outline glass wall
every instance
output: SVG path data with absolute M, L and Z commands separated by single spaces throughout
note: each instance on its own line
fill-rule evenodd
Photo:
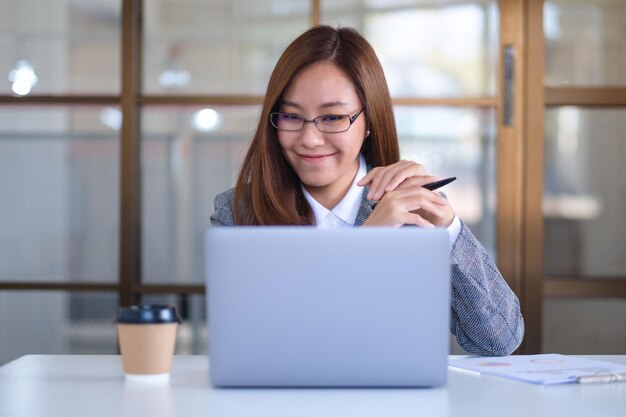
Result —
M 117 350 L 116 331 L 114 321 L 117 304 L 116 293 L 98 292 L 19 291 L 0 291 L 0 355 L 0 365 L 28 354 L 115 354 Z
M 484 1 L 427 3 L 418 0 L 366 1 L 355 0 L 338 2 L 321 0 L 322 22 L 331 26 L 344 25 L 355 27 L 370 41 L 383 65 L 392 96 L 397 97 L 475 97 L 495 95 L 498 45 L 498 10 L 496 1 Z
M 210 224 L 209 216 L 213 213 L 215 195 L 233 187 L 247 147 L 258 122 L 259 106 L 243 106 L 183 107 L 170 108 L 146 107 L 143 113 L 142 155 L 143 183 L 143 282 L 148 283 L 204 283 L 204 233 Z
M 626 230 L 626 219 L 623 205 L 626 200 L 626 178 L 623 167 L 626 162 L 626 110 L 591 109 L 569 106 L 549 109 L 546 113 L 545 170 L 544 215 L 545 240 L 544 253 L 546 275 L 584 278 L 624 277 L 626 270 L 626 258 L 622 243 Z
M 31 94 L 85 94 L 104 93 L 117 94 L 120 89 L 120 16 L 121 2 L 117 0 L 101 0 L 95 3 L 67 0 L 0 0 L 0 74 L 4 82 L 0 83 L 0 94 L 14 94 L 20 96 Z
M 545 181 L 543 205 L 544 219 L 544 274 L 551 279 L 600 280 L 617 280 L 626 278 L 626 260 L 622 243 L 626 228 L 623 205 L 626 200 L 626 179 L 623 168 L 626 158 L 626 110 L 592 109 L 570 106 L 552 108 L 546 111 L 545 162 Z M 566 299 L 547 299 L 544 304 L 543 350 L 552 352 L 609 354 L 622 352 L 625 345 L 624 332 L 615 330 L 623 328 L 623 300 L 595 298 Z M 571 332 L 571 323 L 577 323 L 577 332 Z
M 546 51 L 545 70 L 545 83 L 549 86 L 626 86 L 626 33 L 623 22 L 626 21 L 626 10 L 623 0 L 550 0 L 545 2 L 544 11 L 544 27 Z
M 0 291 L 0 334 L 11 336 L 0 340 L 0 364 L 27 353 L 116 353 L 113 319 L 119 296 L 114 289 L 120 278 L 121 146 L 121 11 L 125 3 L 120 0 L 79 1 L 61 0 L 0 1 L 0 73 L 6 79 L 0 86 L 0 194 L 0 218 L 10 220 L 0 224 L 0 284 L 11 285 L 30 283 L 62 285 L 105 284 L 111 289 L 94 291 L 9 289 Z M 312 1 L 244 0 L 153 0 L 143 2 L 142 86 L 136 95 L 141 99 L 177 97 L 176 104 L 139 104 L 141 124 L 141 284 L 203 284 L 203 238 L 216 195 L 233 186 L 245 151 L 258 122 L 260 106 L 248 104 L 263 96 L 273 66 L 288 43 L 311 25 Z M 497 2 L 484 0 L 461 3 L 427 4 L 419 0 L 385 1 L 354 0 L 343 2 L 320 1 L 322 23 L 353 26 L 368 38 L 381 58 L 393 97 L 409 101 L 394 108 L 403 158 L 420 161 L 435 175 L 459 177 L 444 189 L 453 206 L 491 253 L 495 256 L 495 170 L 496 140 L 494 108 L 476 105 L 428 107 L 410 102 L 422 98 L 481 98 L 495 96 L 498 20 Z M 142 295 L 142 301 L 177 304 L 185 321 L 179 333 L 177 353 L 206 353 L 206 319 L 203 295 Z M 197 95 L 231 99 L 232 106 L 203 106 L 193 100 Z M 40 103 L 18 101 L 19 95 L 43 99 Z
M 279 1 L 271 0 L 209 0 L 199 1 L 151 0 L 144 3 L 144 89 L 145 93 L 226 94 L 264 94 L 274 64 L 289 42 L 309 27 L 310 0 Z
M 544 274 L 554 287 L 566 288 L 569 282 L 581 283 L 599 290 L 605 286 L 626 280 L 626 258 L 622 243 L 626 227 L 623 207 L 626 200 L 626 178 L 623 167 L 626 160 L 626 109 L 622 107 L 585 107 L 573 105 L 548 107 L 545 112 L 544 177 L 543 213 L 544 217 Z M 626 82 L 626 34 L 623 23 L 626 18 L 626 6 L 619 0 L 573 1 L 549 0 L 544 4 L 545 62 L 545 84 L 572 97 L 595 94 L 599 103 L 603 98 L 596 92 L 624 86 Z M 624 337 L 624 298 L 607 298 L 613 295 L 603 289 L 604 298 L 581 294 L 576 297 L 555 297 L 544 300 L 543 350 L 552 352 L 601 354 L 622 353 L 626 344 Z M 585 87 L 603 88 L 597 91 L 580 89 Z M 572 331 L 572 323 L 576 323 L 576 331 Z
M 581 352 L 601 354 L 624 354 L 624 348 L 626 344 L 626 334 L 624 330 L 624 319 L 626 315 L 626 300 L 611 298 L 578 298 L 574 299 L 549 299 L 545 301 L 543 307 L 544 311 L 543 336 L 542 351 L 547 352 L 558 352 L 564 354 L 580 355 Z M 571 331 L 574 326 L 576 331 Z
M 109 118 L 113 115 L 119 119 L 119 109 L 94 106 L 85 107 L 55 106 L 51 107 L 3 107 L 0 115 L 0 218 L 9 220 L 0 222 L 0 269 L 0 281 L 39 282 L 118 282 L 119 210 L 119 135 L 115 129 L 107 125 L 113 123 Z

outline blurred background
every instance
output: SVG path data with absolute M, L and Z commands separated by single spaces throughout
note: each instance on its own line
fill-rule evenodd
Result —
M 204 292 L 203 234 L 208 226 L 215 195 L 233 186 L 245 150 L 258 123 L 261 99 L 275 62 L 292 39 L 315 23 L 353 26 L 371 42 L 383 65 L 393 98 L 403 158 L 422 162 L 434 175 L 459 177 L 445 190 L 453 206 L 494 258 L 508 249 L 496 240 L 498 220 L 508 214 L 499 210 L 500 171 L 509 164 L 501 150 L 499 111 L 501 92 L 500 84 L 501 10 L 508 1 L 360 0 L 149 0 L 0 0 L 0 365 L 28 353 L 116 353 L 115 311 L 124 301 L 177 304 L 185 321 L 178 334 L 177 353 L 206 353 L 207 337 Z M 626 2 L 619 0 L 560 0 L 543 2 L 541 20 L 545 59 L 538 61 L 547 93 L 543 116 L 542 165 L 541 241 L 541 274 L 531 278 L 545 283 L 543 293 L 524 303 L 541 309 L 540 319 L 525 322 L 530 332 L 538 332 L 538 351 L 583 354 L 626 353 L 626 218 L 623 207 L 626 200 L 626 24 Z M 140 254 L 130 255 L 123 244 L 123 200 L 135 200 L 136 216 L 128 215 L 139 231 L 138 243 L 128 244 Z M 124 141 L 134 139 L 138 174 L 130 178 L 123 169 Z M 138 121 L 137 138 L 123 133 L 123 111 Z M 124 55 L 124 34 L 133 33 L 139 43 Z M 129 73 L 138 74 L 134 92 L 121 89 Z M 133 256 L 138 263 L 134 270 L 122 267 L 124 256 Z M 585 88 L 600 96 L 592 106 L 585 101 Z M 137 195 L 129 197 L 123 189 L 127 181 Z

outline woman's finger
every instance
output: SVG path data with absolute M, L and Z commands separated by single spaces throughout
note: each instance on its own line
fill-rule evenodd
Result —
M 370 183 L 372 179 L 376 176 L 378 171 L 380 171 L 381 167 L 376 167 L 372 169 L 360 180 L 357 183 L 358 186 L 364 186 Z
M 398 202 L 404 210 L 414 212 L 418 210 L 422 210 L 437 217 L 444 217 L 446 214 L 445 210 L 442 208 L 443 204 L 439 205 L 434 202 L 431 198 L 436 196 L 421 191 L 413 190 L 396 190 Z
M 403 160 L 386 167 L 380 170 L 372 181 L 372 184 L 368 198 L 376 200 L 379 200 L 386 192 L 391 191 L 404 180 L 410 177 L 426 173 L 425 168 L 420 164 L 410 161 Z
M 431 223 L 429 222 L 418 214 L 410 212 L 407 212 L 404 219 L 404 224 L 416 225 L 417 226 L 427 228 L 434 228 L 435 226 Z
M 395 189 L 403 182 L 407 179 L 418 176 L 425 176 L 427 172 L 423 165 L 419 164 L 410 161 L 406 161 L 410 163 L 398 167 L 393 173 L 393 176 L 390 177 L 387 185 L 384 190 L 386 192 L 391 191 Z

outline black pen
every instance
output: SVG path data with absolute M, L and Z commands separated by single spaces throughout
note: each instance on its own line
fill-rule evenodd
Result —
M 423 185 L 423 187 L 429 190 L 433 191 L 446 185 L 456 180 L 456 177 L 451 177 Z M 377 202 L 372 204 L 372 210 L 376 207 L 377 203 Z
M 450 177 L 445 179 L 444 179 L 424 185 L 423 187 L 427 189 L 432 191 L 444 186 L 452 182 L 452 181 L 456 180 L 456 177 Z

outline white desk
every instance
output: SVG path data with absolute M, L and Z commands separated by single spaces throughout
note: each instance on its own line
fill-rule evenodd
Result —
M 212 389 L 208 379 L 208 359 L 204 356 L 179 356 L 175 358 L 169 384 L 157 385 L 126 383 L 122 375 L 121 362 L 119 356 L 43 356 L 29 355 L 0 367 L 0 417 L 17 417 L 130 416 L 134 417 L 197 416 L 243 417 L 252 416 L 313 416 L 317 417 L 334 416 L 384 417 L 407 416 L 543 416 L 556 417 L 591 416 L 595 417 L 626 416 L 626 383 L 583 385 L 574 384 L 544 387 L 490 376 L 478 376 L 450 370 L 447 387 L 433 389 Z M 594 356 L 590 358 L 626 364 L 625 356 Z

